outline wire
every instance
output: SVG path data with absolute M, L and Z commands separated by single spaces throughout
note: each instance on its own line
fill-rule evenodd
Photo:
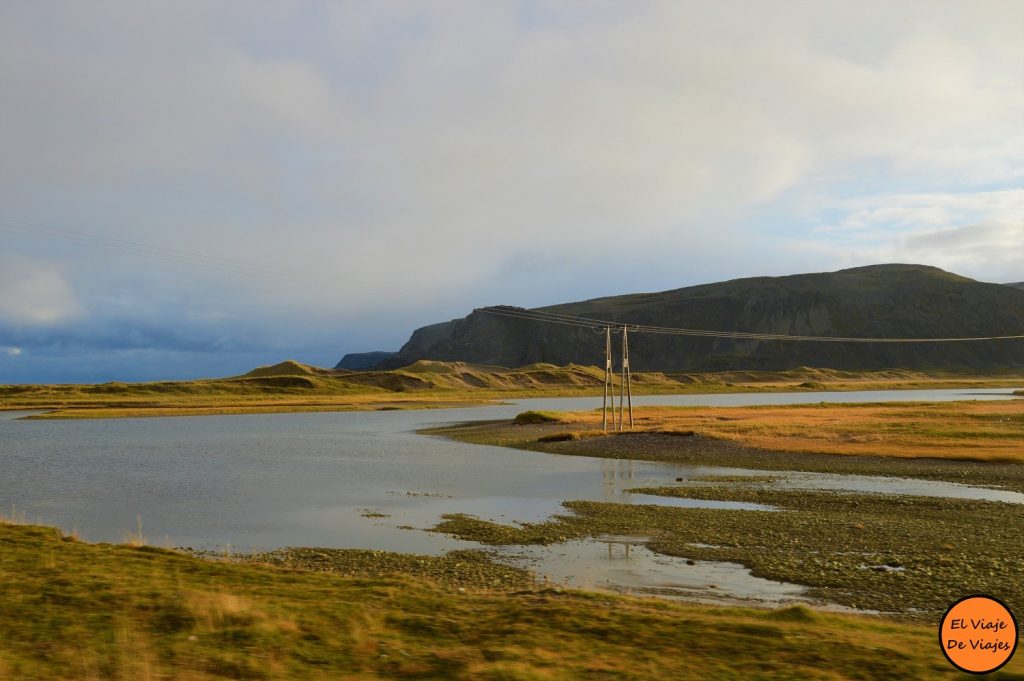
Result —
M 805 336 L 797 335 L 741 332 L 654 326 L 565 315 L 537 310 L 527 310 L 522 308 L 486 307 L 474 311 L 495 315 L 512 317 L 542 322 L 579 326 L 595 329 L 610 327 L 614 330 L 626 327 L 630 332 L 654 334 L 770 341 L 805 342 L 878 343 L 919 343 L 958 342 L 1024 339 L 1024 334 L 995 336 L 945 338 L 886 338 L 823 336 Z
M 483 308 L 475 311 L 486 312 L 490 314 L 507 317 L 525 319 L 535 321 L 544 321 L 546 322 L 590 329 L 602 329 L 610 324 L 606 322 L 598 325 L 581 319 L 574 320 L 566 319 L 560 319 L 536 316 L 528 314 L 524 311 L 521 313 L 515 310 L 497 310 L 490 308 Z

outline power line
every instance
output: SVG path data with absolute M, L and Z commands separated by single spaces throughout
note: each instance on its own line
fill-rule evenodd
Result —
M 608 407 L 611 407 L 612 427 L 622 432 L 625 411 L 622 397 L 628 396 L 629 428 L 633 428 L 633 414 L 631 398 L 631 377 L 628 338 L 630 332 L 678 336 L 748 340 L 797 342 L 801 341 L 857 343 L 928 343 L 1024 339 L 1024 335 L 948 338 L 883 338 L 816 336 L 738 332 L 647 325 L 561 314 L 543 310 L 531 310 L 508 306 L 479 308 L 473 311 L 502 317 L 588 329 L 605 335 L 605 365 L 602 410 L 602 430 L 608 430 Z M 611 336 L 613 332 L 622 334 L 622 358 L 618 413 L 616 422 Z
M 534 321 L 589 328 L 599 331 L 608 326 L 617 332 L 626 328 L 631 332 L 639 333 L 750 340 L 798 342 L 884 343 L 919 343 L 958 342 L 1024 339 L 1024 334 L 995 336 L 944 338 L 888 338 L 792 335 L 784 334 L 756 333 L 656 326 L 559 314 L 543 311 L 501 306 L 480 308 L 475 311 L 493 315 L 517 318 Z

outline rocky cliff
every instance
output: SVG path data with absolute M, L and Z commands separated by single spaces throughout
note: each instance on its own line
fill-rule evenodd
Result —
M 982 283 L 929 266 L 892 264 L 861 267 L 836 272 L 740 279 L 655 293 L 632 294 L 557 305 L 538 309 L 561 314 L 659 326 L 796 335 L 866 337 L 968 337 L 1024 334 L 1024 289 L 1000 284 Z M 899 368 L 996 369 L 1024 366 L 1024 340 L 907 344 L 872 344 L 762 341 L 635 334 L 631 339 L 632 368 L 638 371 L 708 371 L 742 369 L 781 370 L 801 366 L 854 370 Z M 417 329 L 397 354 L 383 359 L 376 368 L 395 368 L 423 359 L 480 363 L 514 367 L 541 362 L 555 364 L 602 364 L 604 337 L 590 330 L 504 317 L 476 311 L 466 317 Z

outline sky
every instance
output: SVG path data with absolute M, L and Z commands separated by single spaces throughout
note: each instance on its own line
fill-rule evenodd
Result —
M 239 2 L 100 0 L 89 2 L 0 2 L 0 383 L 171 379 L 231 375 L 288 358 L 331 367 L 347 352 L 398 349 L 414 328 L 495 304 L 534 306 L 745 277 L 824 271 L 884 262 L 924 263 L 990 282 L 1024 281 L 1024 2 L 1012 1 L 629 1 Z

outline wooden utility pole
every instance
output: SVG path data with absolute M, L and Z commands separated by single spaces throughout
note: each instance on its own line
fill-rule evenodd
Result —
M 628 327 L 624 326 L 623 329 L 623 370 L 625 382 L 629 415 L 629 426 L 632 431 L 633 428 L 633 416 L 631 400 L 631 373 L 629 361 L 628 332 Z
M 608 401 L 610 392 L 612 399 L 611 410 L 614 424 L 614 396 L 612 380 L 613 376 L 611 338 L 611 328 L 609 325 L 605 330 L 606 339 L 605 356 L 604 397 L 602 407 L 602 429 L 607 431 Z
M 617 430 L 622 431 L 623 427 L 623 421 L 624 401 L 626 377 L 626 327 L 623 327 L 623 363 L 621 369 L 620 388 L 618 418 Z
M 602 427 L 603 431 L 608 431 L 608 415 L 610 410 L 612 429 L 622 431 L 624 427 L 625 413 L 628 408 L 629 428 L 634 428 L 631 394 L 631 371 L 629 365 L 628 326 L 622 326 L 622 361 L 618 413 L 616 414 L 614 386 L 614 373 L 611 337 L 613 327 L 605 326 L 605 367 L 602 410 Z

